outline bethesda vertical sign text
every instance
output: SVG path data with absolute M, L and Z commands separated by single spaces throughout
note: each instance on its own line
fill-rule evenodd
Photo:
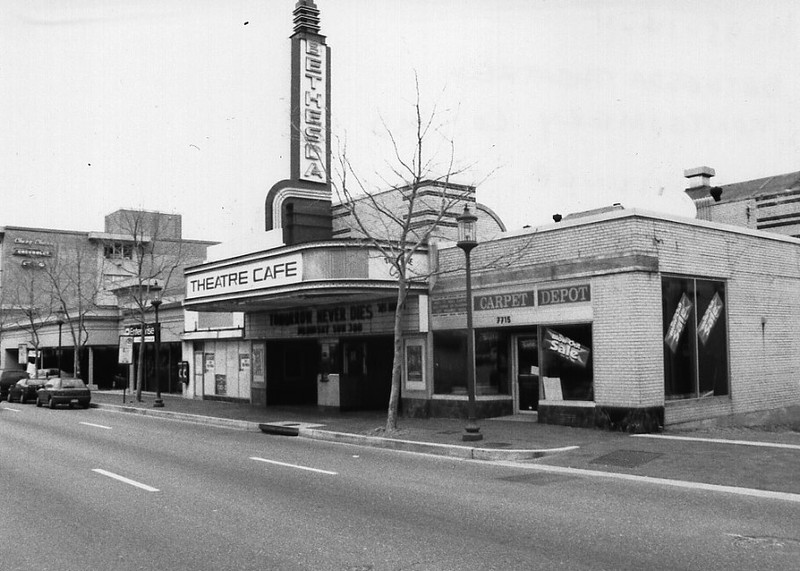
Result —
M 296 255 L 267 258 L 256 261 L 229 266 L 225 268 L 191 273 L 187 272 L 186 281 L 186 300 L 271 288 L 302 282 L 302 255 Z
M 300 178 L 307 181 L 327 183 L 326 160 L 327 153 L 326 116 L 327 73 L 326 58 L 326 46 L 315 40 L 302 39 L 300 43 L 301 50 L 300 91 Z

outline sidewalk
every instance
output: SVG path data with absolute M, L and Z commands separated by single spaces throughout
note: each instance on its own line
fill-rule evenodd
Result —
M 525 463 L 532 469 L 558 471 L 581 471 L 621 478 L 631 477 L 708 486 L 764 491 L 791 496 L 790 501 L 800 503 L 800 433 L 789 429 L 773 431 L 732 427 L 666 431 L 657 435 L 639 435 L 539 424 L 530 417 L 509 417 L 479 420 L 479 426 L 484 438 L 477 442 L 463 442 L 464 420 L 436 418 L 422 419 L 399 418 L 397 434 L 384 435 L 385 412 L 321 412 L 315 407 L 256 407 L 249 404 L 187 399 L 163 394 L 164 408 L 153 408 L 154 394 L 145 392 L 142 403 L 131 402 L 130 393 L 123 404 L 121 391 L 93 391 L 92 405 L 99 408 L 258 432 L 274 435 L 289 434 L 307 438 L 470 459 Z
M 321 412 L 315 407 L 275 407 L 263 408 L 241 403 L 188 399 L 173 395 L 162 395 L 165 407 L 153 408 L 154 393 L 143 393 L 143 403 L 136 403 L 129 393 L 124 404 L 121 391 L 93 391 L 91 404 L 100 408 L 111 408 L 132 413 L 154 415 L 176 419 L 254 431 L 261 430 L 269 434 L 292 434 L 309 438 L 469 458 L 493 460 L 520 460 L 538 458 L 593 443 L 623 440 L 626 435 L 595 430 L 538 424 L 533 417 L 504 417 L 500 419 L 480 419 L 479 424 L 483 440 L 476 442 L 463 442 L 464 421 L 457 419 L 433 418 L 399 418 L 397 432 L 387 438 L 384 434 L 386 411 L 356 412 Z

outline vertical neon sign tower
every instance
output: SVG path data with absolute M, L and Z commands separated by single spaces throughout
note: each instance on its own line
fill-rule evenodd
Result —
M 282 228 L 284 242 L 288 245 L 332 238 L 331 213 L 330 157 L 330 49 L 325 43 L 325 37 L 320 34 L 319 11 L 313 0 L 298 0 L 294 10 L 294 32 L 291 39 L 290 179 L 278 182 L 268 192 L 265 207 L 266 230 Z

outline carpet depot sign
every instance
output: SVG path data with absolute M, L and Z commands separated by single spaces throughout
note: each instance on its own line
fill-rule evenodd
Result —
M 186 301 L 207 297 L 239 293 L 278 287 L 302 282 L 302 255 L 298 254 L 268 258 L 227 267 L 223 269 L 208 270 L 186 275 Z

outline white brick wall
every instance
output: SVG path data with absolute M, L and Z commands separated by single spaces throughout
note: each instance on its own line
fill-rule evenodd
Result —
M 661 338 L 661 283 L 658 275 L 641 272 L 610 275 L 592 280 L 592 291 L 594 314 L 593 338 L 595 391 L 595 402 L 600 406 L 649 407 L 662 405 L 664 400 L 663 359 L 653 358 L 663 354 L 663 342 Z

